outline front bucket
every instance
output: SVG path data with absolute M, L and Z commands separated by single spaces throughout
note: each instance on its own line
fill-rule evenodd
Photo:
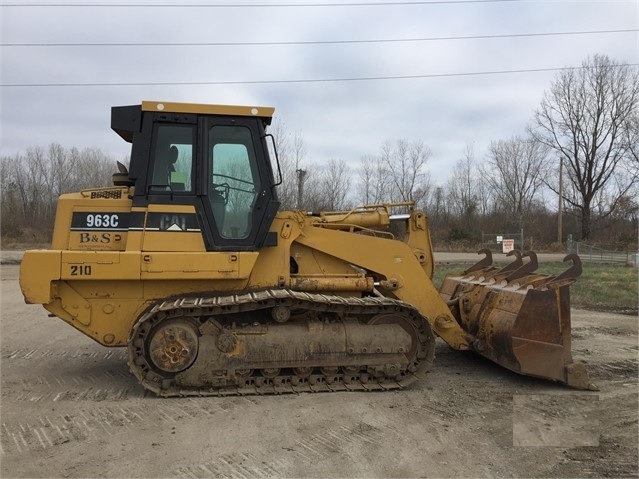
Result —
M 445 278 L 440 289 L 440 295 L 450 306 L 461 327 L 473 337 L 472 348 L 478 353 L 507 368 L 518 373 L 557 381 L 578 389 L 597 389 L 590 382 L 584 364 L 572 361 L 569 287 L 581 273 L 581 261 L 577 255 L 568 255 L 563 261 L 572 261 L 572 266 L 559 276 L 536 274 L 537 258 L 533 252 L 521 253 L 517 251 L 509 253 L 516 259 L 504 268 L 493 267 L 491 251 L 481 250 L 486 256 L 473 267 L 458 275 L 450 275 Z M 522 257 L 529 257 L 527 262 L 522 261 Z

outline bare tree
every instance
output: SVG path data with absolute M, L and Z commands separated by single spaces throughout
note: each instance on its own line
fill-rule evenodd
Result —
M 439 222 L 443 221 L 447 218 L 448 214 L 448 209 L 446 206 L 445 189 L 441 186 L 437 186 L 434 190 L 432 195 L 430 195 L 428 203 L 425 208 L 428 212 L 431 219 Z
M 631 116 L 627 118 L 626 126 L 625 130 L 626 140 L 629 146 L 629 153 L 630 161 L 628 167 L 629 173 L 635 182 L 639 179 L 639 108 L 636 108 Z
M 281 208 L 285 210 L 291 210 L 299 207 L 299 191 L 303 193 L 304 183 L 309 179 L 309 173 L 305 165 L 306 146 L 299 130 L 293 133 L 287 131 L 283 123 L 276 120 L 270 130 L 274 137 L 282 174 L 282 183 L 278 188 L 278 197 L 281 204 Z M 300 174 L 300 170 L 306 173 L 307 174 Z M 272 160 L 275 160 L 274 155 Z
M 639 135 L 636 124 L 629 123 L 636 117 L 639 106 L 639 71 L 627 65 L 617 65 L 606 55 L 596 55 L 585 60 L 581 68 L 564 70 L 558 74 L 535 114 L 531 131 L 534 138 L 554 150 L 563 158 L 570 187 L 564 189 L 564 200 L 580 213 L 582 238 L 586 239 L 590 237 L 593 225 L 593 207 L 609 198 L 603 212 L 604 216 L 614 211 L 619 199 L 625 196 L 635 183 L 636 178 L 620 175 L 620 166 L 632 159 Z M 558 191 L 557 185 L 550 183 L 550 187 Z
M 430 177 L 425 169 L 427 162 L 431 155 L 430 149 L 420 140 L 410 143 L 406 140 L 400 139 L 394 144 L 388 141 L 382 146 L 380 157 L 382 163 L 388 174 L 391 191 L 390 197 L 391 201 L 399 201 L 403 202 L 414 201 L 418 203 L 424 199 L 430 190 Z
M 349 206 L 348 201 L 348 195 L 351 182 L 351 171 L 343 160 L 330 159 L 328 165 L 324 179 L 324 188 L 326 192 L 327 205 L 329 210 L 337 211 L 345 209 Z
M 390 193 L 390 175 L 379 157 L 368 155 L 361 158 L 360 162 L 359 177 L 360 181 L 359 186 L 359 198 L 361 204 L 379 204 L 387 201 Z
M 531 138 L 522 138 L 515 136 L 510 139 L 491 142 L 488 149 L 487 162 L 481 169 L 482 180 L 489 186 L 495 198 L 497 208 L 502 212 L 515 220 L 519 228 L 523 228 L 524 218 L 533 205 L 544 179 L 543 175 L 548 153 L 547 147 Z
M 17 158 L 3 157 L 0 160 L 0 183 L 1 201 L 0 216 L 0 230 L 3 236 L 8 236 L 17 237 L 24 226 L 24 211 L 20 199 L 20 192 L 18 186 L 17 165 L 19 165 Z
M 450 216 L 456 217 L 460 220 L 462 227 L 466 232 L 470 232 L 475 221 L 480 211 L 480 207 L 482 196 L 482 192 L 480 189 L 482 182 L 477 180 L 478 172 L 473 152 L 472 145 L 467 145 L 463 157 L 458 160 L 447 183 L 447 202 L 448 212 Z
M 307 187 L 305 191 L 305 200 L 304 205 L 307 209 L 315 211 L 337 211 L 348 209 L 351 205 L 349 199 L 349 190 L 351 182 L 351 171 L 343 160 L 331 159 L 325 166 L 312 172 L 314 181 L 307 183 Z
M 95 148 L 84 148 L 81 152 L 75 148 L 71 148 L 68 152 L 70 165 L 72 166 L 75 172 L 70 184 L 65 187 L 65 191 L 72 191 L 75 189 L 91 188 L 109 186 L 112 184 L 112 175 L 116 170 L 114 159 L 100 150 Z

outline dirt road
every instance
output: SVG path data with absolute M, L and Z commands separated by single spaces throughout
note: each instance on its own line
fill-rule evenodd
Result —
M 1 363 L 0 477 L 20 477 L 505 477 L 637 477 L 638 358 L 636 317 L 573 311 L 573 354 L 585 362 L 599 392 L 582 392 L 510 373 L 475 355 L 458 353 L 439 342 L 434 369 L 425 380 L 399 392 L 307 394 L 264 397 L 161 399 L 145 394 L 128 373 L 124 350 L 103 348 L 56 318 L 48 318 L 42 307 L 24 305 L 17 282 L 18 265 L 2 265 L 0 335 Z

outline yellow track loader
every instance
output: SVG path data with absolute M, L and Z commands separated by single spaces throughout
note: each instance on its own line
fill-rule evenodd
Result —
M 537 275 L 535 253 L 515 253 L 513 263 L 503 268 L 493 267 L 489 250 L 478 264 L 461 274 L 446 277 L 439 292 L 431 281 L 434 265 L 427 216 L 406 203 L 367 205 L 343 212 L 280 211 L 276 191 L 279 165 L 275 172 L 270 160 L 272 137 L 265 132 L 274 112 L 273 108 L 192 104 L 146 101 L 140 105 L 112 107 L 111 128 L 132 145 L 129 169 L 120 164 L 112 187 L 84 190 L 59 197 L 51 249 L 26 251 L 21 265 L 20 282 L 26 303 L 36 303 L 104 346 L 127 348 L 130 369 L 143 387 L 161 396 L 260 394 L 309 391 L 384 390 L 404 387 L 425 376 L 433 361 L 436 335 L 456 350 L 472 350 L 518 373 L 554 380 L 579 389 L 591 387 L 583 364 L 571 361 L 569 286 L 581 272 L 579 257 L 569 256 L 572 265 L 560 276 Z

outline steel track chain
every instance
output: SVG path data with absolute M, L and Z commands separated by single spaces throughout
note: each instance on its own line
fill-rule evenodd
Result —
M 237 295 L 206 297 L 179 297 L 157 303 L 138 319 L 132 330 L 128 348 L 129 367 L 144 388 L 162 397 L 189 396 L 215 396 L 276 394 L 310 392 L 390 390 L 402 388 L 425 376 L 433 361 L 435 340 L 429 323 L 412 305 L 392 298 L 382 297 L 365 297 L 359 298 L 307 293 L 284 289 L 274 289 Z M 345 372 L 341 368 L 333 374 L 312 374 L 307 377 L 290 374 L 281 374 L 271 378 L 254 375 L 244 378 L 236 375 L 237 386 L 186 388 L 175 385 L 171 379 L 166 379 L 154 372 L 144 354 L 144 342 L 148 333 L 154 326 L 167 319 L 182 317 L 190 318 L 199 323 L 205 323 L 200 318 L 268 309 L 278 306 L 317 312 L 344 313 L 373 316 L 384 313 L 404 314 L 410 325 L 414 328 L 418 341 L 418 346 L 409 366 L 394 379 L 373 377 L 365 371 Z

